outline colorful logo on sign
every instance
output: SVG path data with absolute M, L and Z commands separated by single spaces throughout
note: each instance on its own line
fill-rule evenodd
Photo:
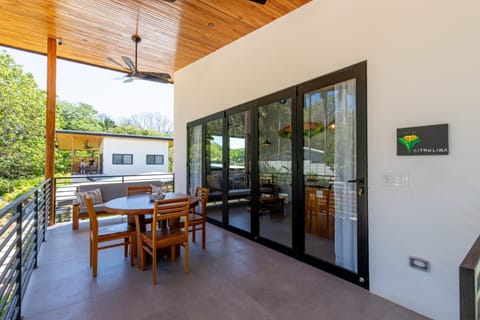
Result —
M 406 135 L 402 137 L 399 137 L 398 139 L 399 143 L 401 143 L 406 148 L 409 153 L 411 153 L 415 145 L 422 141 L 419 136 L 415 135 Z

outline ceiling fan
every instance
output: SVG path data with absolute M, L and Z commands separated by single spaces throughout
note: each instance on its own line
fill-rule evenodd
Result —
M 143 39 L 136 33 L 130 37 L 135 44 L 135 64 L 128 56 L 120 56 L 128 68 L 111 58 L 109 57 L 107 58 L 108 60 L 124 69 L 129 70 L 129 72 L 126 76 L 125 82 L 131 82 L 136 79 L 146 80 L 158 82 L 163 83 L 171 83 L 171 76 L 167 73 L 152 72 L 140 71 L 138 69 L 137 52 L 138 48 L 138 43 Z
M 85 142 L 84 148 L 87 149 L 91 149 L 95 147 L 91 145 L 90 146 L 87 139 Z

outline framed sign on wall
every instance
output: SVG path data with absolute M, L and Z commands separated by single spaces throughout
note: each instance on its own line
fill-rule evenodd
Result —
M 440 124 L 438 125 L 434 125 L 414 127 L 402 128 L 397 128 L 397 155 L 401 156 L 424 155 L 449 155 L 448 132 L 448 124 Z

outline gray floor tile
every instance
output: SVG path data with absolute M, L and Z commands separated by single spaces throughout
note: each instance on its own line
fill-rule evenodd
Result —
M 143 273 L 138 267 L 130 267 L 128 259 L 124 259 L 122 247 L 100 251 L 98 275 L 94 280 L 89 267 L 88 241 L 88 222 L 82 222 L 78 231 L 71 231 L 71 225 L 57 226 L 48 230 L 47 241 L 40 252 L 39 267 L 34 271 L 22 306 L 25 320 L 62 319 L 126 319 L 130 320 L 171 319 L 266 319 L 270 320 L 308 319 L 407 320 L 427 319 L 419 315 L 372 294 L 361 288 L 287 256 L 214 226 L 207 225 L 207 250 L 201 250 L 201 242 L 190 244 L 190 273 L 184 273 L 183 248 L 180 259 L 172 262 L 165 258 L 158 259 L 157 274 L 158 285 L 151 284 L 152 271 L 149 265 Z

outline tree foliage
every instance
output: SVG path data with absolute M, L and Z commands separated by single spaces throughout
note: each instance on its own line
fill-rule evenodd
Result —
M 57 128 L 65 130 L 85 131 L 92 132 L 99 132 L 103 131 L 102 123 L 97 115 L 98 113 L 93 106 L 81 102 L 77 104 L 65 101 L 59 101 L 57 104 Z
M 13 58 L 4 51 L 0 51 L 0 179 L 10 180 L 25 177 L 42 176 L 44 172 L 45 160 L 45 129 L 46 95 L 45 91 L 41 90 L 32 75 L 23 71 L 23 67 L 17 64 Z M 134 115 L 118 124 L 113 120 L 103 115 L 99 115 L 94 106 L 82 102 L 74 103 L 57 99 L 56 114 L 56 129 L 93 132 L 104 132 L 124 134 L 155 136 L 170 136 L 172 132 L 172 124 L 169 119 L 158 113 L 146 113 Z M 70 172 L 71 152 L 57 150 L 56 157 L 56 173 Z
M 31 74 L 24 74 L 22 65 L 17 65 L 12 57 L 4 51 L 0 53 L 0 172 L 0 177 L 7 178 L 25 177 L 41 175 L 44 169 L 45 135 L 45 112 L 46 96 L 44 91 L 40 89 Z
M 126 127 L 132 126 L 134 127 L 141 128 L 150 132 L 160 134 L 164 136 L 171 136 L 173 133 L 173 125 L 170 119 L 162 114 L 157 112 L 145 112 L 141 113 L 135 114 L 121 121 L 121 124 Z

